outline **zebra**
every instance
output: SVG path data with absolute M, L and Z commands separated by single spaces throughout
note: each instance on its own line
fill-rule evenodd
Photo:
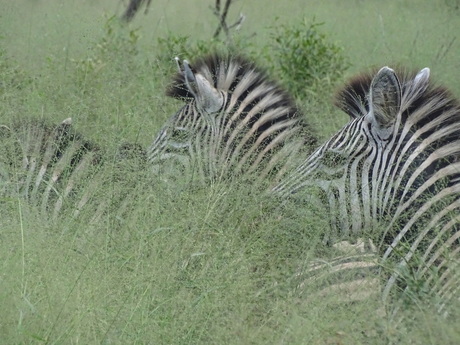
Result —
M 107 182 L 107 174 L 102 170 L 107 160 L 105 151 L 98 145 L 87 139 L 73 128 L 71 118 L 67 118 L 56 126 L 44 120 L 24 118 L 9 126 L 5 125 L 0 126 L 0 195 L 7 198 L 19 197 L 30 205 L 37 207 L 39 212 L 55 220 L 62 214 L 69 211 L 72 218 L 78 217 L 83 209 L 90 209 L 91 218 L 93 222 L 105 213 L 109 204 L 102 197 L 104 193 L 103 187 Z M 143 155 L 138 146 L 134 144 L 123 144 L 118 151 L 116 159 L 121 162 L 136 160 Z
M 350 238 L 374 231 L 381 265 L 389 278 L 384 283 L 382 294 L 383 302 L 396 297 L 399 302 L 406 298 L 413 300 L 425 296 L 433 297 L 439 313 L 448 313 L 447 306 L 458 301 L 460 281 L 459 263 L 460 244 L 460 104 L 445 88 L 435 85 L 430 80 L 430 71 L 427 67 L 416 73 L 395 70 L 385 66 L 376 73 L 365 73 L 354 78 L 336 94 L 336 105 L 350 116 L 350 121 L 299 165 L 289 176 L 272 189 L 284 198 L 316 189 L 329 208 L 332 237 Z
M 316 140 L 313 130 L 289 94 L 273 80 L 268 77 L 267 73 L 246 58 L 235 55 L 215 53 L 197 59 L 192 63 L 176 58 L 178 70 L 166 92 L 167 96 L 185 101 L 185 105 L 171 117 L 157 135 L 148 149 L 148 161 L 154 172 L 165 179 L 177 177 L 182 175 L 196 177 L 202 181 L 218 181 L 235 177 L 253 178 L 255 182 L 267 182 L 273 186 L 288 170 L 299 152 L 313 146 Z
M 242 57 L 216 54 L 197 59 L 191 64 L 185 59 L 181 64 L 177 57 L 178 71 L 167 91 L 167 95 L 187 102 L 185 106 L 172 116 L 157 135 L 148 151 L 149 165 L 158 176 L 166 175 L 166 179 L 174 174 L 197 173 L 202 181 L 210 181 L 242 173 L 255 177 L 259 180 L 268 179 L 272 185 L 290 173 L 289 165 L 293 165 L 302 152 L 308 152 L 316 143 L 314 132 L 306 122 L 302 113 L 294 104 L 292 98 L 253 63 Z M 332 275 L 339 277 L 326 288 L 343 288 L 351 279 L 349 272 L 353 272 L 352 276 L 359 276 L 363 282 L 369 274 L 373 287 L 375 282 L 377 264 L 373 263 L 375 255 L 372 251 L 364 255 L 342 256 L 330 262 L 323 259 L 299 273 L 296 279 L 307 280 L 298 285 L 312 285 L 330 274 L 329 266 L 337 268 Z M 273 141 L 276 145 L 269 151 L 265 150 Z M 339 279 L 346 274 L 347 283 Z M 300 135 L 307 135 L 305 139 L 299 138 Z M 268 196 L 275 196 L 270 191 Z M 353 281 L 350 286 L 357 286 Z M 267 138 L 262 141 L 258 138 Z
M 16 195 L 26 200 L 32 205 L 37 206 L 42 213 L 50 214 L 54 219 L 62 210 L 68 197 L 81 187 L 80 182 L 84 179 L 90 181 L 101 161 L 100 148 L 73 130 L 71 118 L 67 118 L 56 126 L 50 124 L 43 120 L 25 119 L 17 122 L 10 126 L 1 125 L 1 137 L 2 151 L 0 165 L 1 169 L 0 178 L 2 195 Z M 78 203 L 74 211 L 75 215 L 84 207 L 89 198 L 84 196 Z

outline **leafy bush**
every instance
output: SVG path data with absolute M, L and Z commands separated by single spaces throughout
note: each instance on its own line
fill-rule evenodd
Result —
M 218 51 L 223 52 L 234 52 L 238 54 L 252 55 L 253 45 L 251 41 L 245 37 L 238 39 L 236 39 L 232 45 L 228 45 L 225 41 L 215 38 L 207 40 L 194 40 L 189 36 L 182 36 L 171 33 L 165 37 L 159 37 L 157 40 L 157 57 L 161 63 L 165 63 L 172 67 L 176 66 L 171 62 L 176 56 L 182 59 L 192 59 Z
M 328 90 L 338 80 L 339 80 L 350 65 L 343 53 L 343 48 L 329 40 L 327 35 L 319 30 L 324 23 L 317 23 L 314 18 L 311 23 L 304 19 L 302 23 L 290 26 L 282 25 L 272 35 L 272 40 L 273 54 L 271 63 L 273 67 L 274 71 L 287 87 L 296 97 L 303 98 L 309 93 L 317 93 L 321 91 Z
M 212 40 L 208 41 L 206 45 L 201 44 L 201 41 L 193 42 L 190 36 L 182 36 L 171 33 L 165 37 L 159 37 L 157 40 L 157 52 L 156 57 L 163 68 L 164 75 L 169 77 L 176 68 L 174 61 L 175 56 L 181 59 L 188 59 L 190 60 L 197 56 L 201 56 L 210 52 L 217 48 L 218 41 Z

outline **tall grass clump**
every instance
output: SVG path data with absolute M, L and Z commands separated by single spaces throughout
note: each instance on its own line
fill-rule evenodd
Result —
M 122 26 L 116 17 L 111 17 L 106 20 L 104 24 L 104 33 L 98 42 L 95 42 L 85 57 L 78 59 L 71 59 L 76 69 L 75 74 L 75 78 L 82 92 L 91 92 L 90 83 L 100 82 L 98 83 L 108 82 L 103 78 L 105 69 L 117 74 L 118 78 L 125 77 L 137 69 L 136 60 L 139 54 L 138 42 L 140 37 L 139 29 L 129 29 Z
M 163 98 L 164 88 L 163 84 L 164 76 L 164 69 L 163 64 L 158 65 L 158 60 L 144 51 L 145 47 L 141 46 L 142 32 L 141 28 L 131 28 L 120 22 L 117 17 L 110 17 L 104 21 L 102 36 L 94 40 L 86 53 L 72 58 L 67 73 L 69 77 L 65 83 L 67 91 L 73 89 L 74 93 L 66 99 L 60 99 L 60 102 L 67 102 L 75 118 L 85 124 L 91 123 L 92 127 L 84 129 L 91 133 L 102 137 L 107 145 L 115 142 L 119 143 L 124 141 L 147 142 L 152 139 L 152 134 L 159 125 L 164 122 L 163 114 L 171 112 L 168 102 Z M 167 67 L 174 64 L 170 62 Z
M 335 253 L 321 244 L 322 233 L 328 228 L 320 208 L 311 207 L 299 209 L 287 204 L 282 208 L 272 200 L 263 200 L 244 186 L 215 184 L 206 189 L 177 187 L 159 183 L 154 185 L 140 184 L 124 197 L 130 212 L 114 212 L 90 227 L 84 220 L 62 220 L 52 225 L 25 206 L 20 220 L 17 203 L 11 203 L 0 211 L 3 223 L 0 245 L 3 270 L 9 273 L 0 282 L 0 298 L 2 302 L 2 337 L 8 343 L 104 343 L 207 344 L 211 343 L 242 344 L 284 343 L 289 344 L 370 344 L 406 343 L 423 344 L 420 333 L 446 341 L 454 335 L 452 325 L 432 315 L 428 318 L 418 311 L 411 316 L 421 323 L 406 326 L 403 334 L 380 313 L 378 299 L 349 304 L 338 303 L 339 296 L 325 294 L 318 296 L 314 286 L 303 285 L 299 277 L 300 268 L 319 255 L 330 256 Z M 23 240 L 17 231 L 21 226 L 24 234 Z M 419 324 L 426 326 L 421 332 Z
M 31 84 L 32 78 L 19 66 L 13 62 L 11 58 L 8 57 L 5 50 L 1 44 L 2 38 L 0 35 L 0 96 L 4 102 L 8 97 L 8 91 L 22 89 Z
M 2 38 L 0 35 L 0 118 L 4 118 L 21 109 L 21 106 L 26 102 L 27 94 L 32 91 L 35 83 L 34 78 L 23 68 L 11 58 L 8 55 L 2 44 Z
M 182 59 L 191 59 L 217 52 L 228 53 L 233 53 L 237 55 L 257 56 L 261 55 L 256 53 L 257 49 L 253 41 L 248 37 L 244 35 L 240 35 L 232 39 L 231 44 L 218 38 L 205 39 L 196 39 L 188 35 L 178 35 L 172 32 L 165 36 L 157 38 L 156 47 L 156 56 L 160 62 L 164 64 L 164 68 L 173 64 L 174 69 L 177 67 L 172 63 L 176 56 Z M 170 78 L 171 68 L 165 70 L 168 74 Z

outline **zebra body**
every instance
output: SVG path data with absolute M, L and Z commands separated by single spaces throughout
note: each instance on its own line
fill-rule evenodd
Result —
M 169 96 L 183 100 L 187 103 L 175 114 L 169 120 L 154 140 L 148 151 L 148 161 L 157 173 L 197 175 L 202 181 L 212 181 L 239 176 L 256 176 L 258 181 L 276 181 L 285 174 L 296 153 L 315 142 L 311 129 L 289 95 L 273 81 L 259 68 L 242 57 L 215 54 L 198 60 L 191 64 L 184 60 L 181 67 L 178 61 L 179 70 L 167 92 Z M 170 171 L 160 171 L 165 162 L 169 163 Z M 300 139 L 301 134 L 307 139 Z
M 385 300 L 397 286 L 412 294 L 411 287 L 440 298 L 440 310 L 450 300 L 458 298 L 460 241 L 460 104 L 444 89 L 433 85 L 429 80 L 429 69 L 425 68 L 415 75 L 400 74 L 400 78 L 391 68 L 384 67 L 375 76 L 365 75 L 357 77 L 338 93 L 336 104 L 351 116 L 350 122 L 302 163 L 290 176 L 275 187 L 274 191 L 286 196 L 306 190 L 311 187 L 319 189 L 329 205 L 332 225 L 335 237 L 347 237 L 367 234 L 376 226 L 383 228 L 376 232 L 377 247 L 383 258 L 382 265 L 386 266 L 392 273 L 384 289 Z
M 51 215 L 54 219 L 67 206 L 66 201 L 73 195 L 79 193 L 84 186 L 87 192 L 80 195 L 80 200 L 72 204 L 74 216 L 78 214 L 79 210 L 86 205 L 91 196 L 87 194 L 90 189 L 85 185 L 95 181 L 94 177 L 101 163 L 101 154 L 98 147 L 73 130 L 70 117 L 58 125 L 54 126 L 40 120 L 25 119 L 10 126 L 1 126 L 0 139 L 1 143 L 0 168 L 0 175 L 1 191 L 3 195 L 20 197 L 39 208 L 41 212 Z
M 136 144 L 121 144 L 112 159 L 104 150 L 75 131 L 72 126 L 72 122 L 70 117 L 56 126 L 43 120 L 23 119 L 8 126 L 0 125 L 0 195 L 5 200 L 18 198 L 37 208 L 40 213 L 55 220 L 59 217 L 81 218 L 82 209 L 86 210 L 85 222 L 94 224 L 114 206 L 118 216 L 128 206 L 129 200 L 126 196 L 136 183 L 133 174 L 146 168 L 146 152 Z

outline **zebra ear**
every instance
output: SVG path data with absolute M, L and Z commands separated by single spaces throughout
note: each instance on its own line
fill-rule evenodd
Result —
M 401 85 L 394 71 L 388 67 L 382 67 L 372 81 L 370 91 L 370 110 L 369 112 L 379 129 L 387 129 L 393 125 L 400 108 L 401 102 Z
M 184 69 L 183 71 L 186 84 L 190 92 L 196 100 L 197 106 L 208 113 L 212 113 L 216 112 L 220 110 L 223 104 L 223 97 L 221 93 L 215 88 L 211 84 L 205 77 L 198 73 L 195 74 L 190 67 L 188 61 L 184 59 L 183 64 Z
M 418 85 L 427 83 L 430 75 L 430 69 L 427 67 L 417 73 L 416 77 L 414 79 L 414 83 Z
M 414 89 L 418 90 L 419 94 L 423 92 L 427 89 L 429 80 L 430 73 L 430 69 L 429 68 L 425 68 L 420 71 L 417 74 L 414 79 L 413 86 Z

